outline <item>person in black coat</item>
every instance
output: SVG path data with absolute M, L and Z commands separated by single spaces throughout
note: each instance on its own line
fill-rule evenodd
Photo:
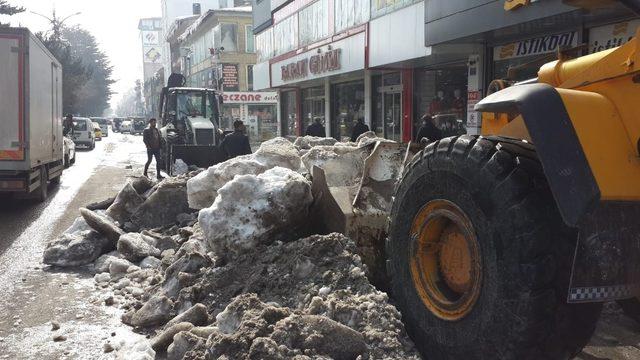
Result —
M 221 147 L 228 159 L 243 155 L 251 154 L 252 152 L 249 141 L 248 137 L 244 133 L 245 127 L 242 121 L 238 120 L 233 123 L 234 128 L 234 132 L 226 136 L 222 142 Z
M 359 136 L 370 130 L 368 126 L 364 123 L 364 119 L 360 117 L 357 121 L 357 122 L 353 128 L 350 141 L 355 142 Z
M 312 125 L 308 126 L 306 130 L 305 135 L 310 136 L 321 137 L 325 137 L 326 135 L 326 130 L 324 126 L 323 126 L 320 118 L 315 118 L 314 122 Z
M 415 142 L 420 143 L 423 138 L 427 138 L 431 142 L 439 140 L 443 138 L 441 130 L 436 127 L 433 122 L 433 118 L 429 114 L 425 114 L 421 119 L 422 121 L 422 125 L 419 129 L 415 138 Z

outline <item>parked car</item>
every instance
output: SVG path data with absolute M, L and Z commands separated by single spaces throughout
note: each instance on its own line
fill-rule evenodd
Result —
M 109 120 L 105 118 L 97 117 L 92 117 L 91 120 L 99 124 L 101 131 L 103 137 L 108 137 L 109 131 Z
M 95 122 L 92 122 L 92 125 L 94 130 L 95 138 L 97 141 L 101 141 L 102 139 L 102 131 L 99 124 Z
M 113 118 L 112 123 L 112 130 L 115 132 L 121 132 L 120 127 L 122 123 L 125 119 L 123 118 Z
M 64 159 L 63 157 L 65 169 L 66 168 L 67 168 L 74 164 L 76 159 L 76 155 L 75 144 L 72 139 L 68 138 L 70 137 L 65 136 L 64 138 L 63 136 L 63 149 Z
M 88 118 L 78 117 L 74 117 L 73 122 L 74 126 L 72 134 L 72 138 L 76 146 L 81 145 L 88 147 L 90 149 L 95 149 L 95 132 L 93 126 L 93 122 Z
M 132 124 L 133 129 L 132 133 L 134 134 L 138 134 L 142 135 L 146 126 L 146 121 L 143 119 L 137 118 L 133 120 L 133 126 Z
M 132 133 L 133 131 L 132 121 L 128 120 L 123 120 L 120 125 L 120 129 L 119 129 L 121 133 L 126 133 L 124 132 Z

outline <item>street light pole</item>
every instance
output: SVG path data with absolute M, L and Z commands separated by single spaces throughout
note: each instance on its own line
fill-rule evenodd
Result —
M 74 16 L 80 15 L 82 12 L 78 12 L 71 14 L 60 20 L 56 15 L 55 8 L 52 12 L 52 19 L 47 16 L 33 11 L 29 11 L 33 14 L 43 17 L 51 23 L 55 39 L 60 39 L 61 35 L 61 30 L 64 23 L 69 19 Z

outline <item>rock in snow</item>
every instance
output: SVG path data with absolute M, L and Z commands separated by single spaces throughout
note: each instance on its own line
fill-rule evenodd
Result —
M 96 212 L 89 210 L 85 208 L 81 208 L 80 213 L 88 225 L 96 231 L 100 233 L 105 236 L 108 240 L 112 242 L 114 248 L 119 238 L 124 232 L 110 219 L 107 216 L 101 215 Z
M 124 258 L 132 262 L 137 262 L 142 260 L 147 257 L 151 256 L 160 257 L 160 250 L 151 245 L 144 240 L 142 234 L 138 233 L 128 233 L 121 236 L 117 244 L 117 250 Z
M 154 296 L 138 310 L 132 315 L 130 326 L 146 327 L 158 325 L 162 325 L 170 319 L 173 306 L 173 302 L 168 298 L 164 296 Z
M 64 233 L 53 241 L 48 244 L 43 255 L 43 260 L 44 264 L 66 267 L 85 265 L 90 263 L 97 259 L 101 254 L 111 249 L 112 245 L 108 239 L 94 231 L 90 230 L 85 230 L 72 233 Z
M 245 175 L 237 176 L 218 191 L 218 196 L 211 207 L 200 211 L 199 222 L 210 248 L 217 253 L 222 254 L 228 250 L 238 252 L 254 247 L 259 243 L 273 242 L 275 236 L 284 232 L 292 234 L 302 226 L 306 225 L 308 213 L 312 200 L 310 184 L 302 175 L 285 168 L 277 167 L 258 175 Z
M 110 216 L 120 224 L 123 224 L 129 221 L 131 216 L 144 201 L 144 197 L 140 196 L 133 186 L 128 182 L 120 191 L 116 197 L 112 205 L 106 210 L 106 214 Z
M 187 201 L 186 178 L 183 177 L 167 178 L 159 184 L 156 189 L 149 197 L 131 216 L 131 221 L 140 228 L 144 228 L 148 229 L 174 223 L 176 220 L 176 216 L 182 213 L 188 212 L 189 206 Z

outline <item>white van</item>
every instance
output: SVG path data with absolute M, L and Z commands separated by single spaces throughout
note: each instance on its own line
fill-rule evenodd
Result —
M 93 122 L 88 118 L 78 117 L 74 117 L 73 120 L 74 127 L 72 137 L 73 140 L 76 145 L 82 145 L 86 146 L 90 149 L 95 149 L 95 135 L 94 131 Z
M 128 120 L 126 120 L 122 122 L 120 126 L 120 132 L 123 133 L 127 132 L 128 133 L 132 134 L 133 132 L 133 126 L 132 121 Z

